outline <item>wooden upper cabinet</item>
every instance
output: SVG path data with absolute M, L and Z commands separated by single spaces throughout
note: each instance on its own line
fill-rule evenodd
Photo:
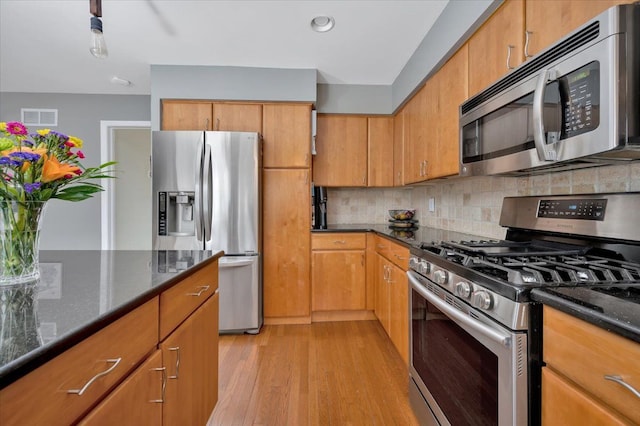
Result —
M 162 100 L 161 123 L 161 130 L 212 130 L 213 106 L 212 102 L 205 102 L 178 100 Z
M 262 104 L 226 103 L 215 102 L 213 106 L 213 130 L 222 131 L 255 132 L 262 133 Z
M 368 117 L 368 154 L 367 183 L 369 187 L 390 187 L 394 185 L 394 118 L 390 116 L 388 117 Z
M 366 116 L 350 115 L 318 114 L 317 119 L 316 154 L 313 164 L 313 181 L 316 186 L 349 187 L 362 187 L 367 185 L 367 153 L 368 149 L 367 136 L 368 121 Z
M 431 179 L 459 174 L 459 106 L 467 99 L 468 93 L 467 85 L 468 75 L 468 49 L 466 43 L 456 53 L 437 73 L 434 77 L 437 88 L 437 111 L 431 111 L 431 115 L 435 118 L 435 122 L 431 121 L 430 131 L 436 131 L 436 140 L 427 144 L 427 177 Z
M 263 137 L 264 141 L 263 156 L 263 167 L 268 168 L 309 168 L 311 163 L 311 104 L 264 104 L 263 109 Z
M 469 47 L 469 94 L 474 95 L 487 87 L 524 61 L 523 46 L 524 48 L 525 8 L 524 0 L 506 0 L 482 26 L 471 36 L 468 42 Z M 534 4 L 539 0 L 533 0 Z
M 527 55 L 533 56 L 545 49 L 603 11 L 618 4 L 633 3 L 633 1 L 625 0 L 591 0 L 587 1 L 581 0 L 528 0 L 526 4 L 526 31 L 528 31 L 528 42 L 526 50 Z
M 431 78 L 413 97 L 404 107 L 404 142 L 403 146 L 404 154 L 404 163 L 403 167 L 404 175 L 404 184 L 416 183 L 426 180 L 426 157 L 427 155 L 426 146 L 429 136 L 428 121 L 429 109 L 434 110 L 433 84 Z
M 404 107 L 394 116 L 393 133 L 394 131 L 393 140 L 394 151 L 393 156 L 394 165 L 393 170 L 393 186 L 398 187 L 404 185 Z

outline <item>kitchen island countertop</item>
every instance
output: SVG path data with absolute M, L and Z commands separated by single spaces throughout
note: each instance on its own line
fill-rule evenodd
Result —
M 0 340 L 0 390 L 14 381 L 60 354 L 85 338 L 127 314 L 196 271 L 224 255 L 222 251 L 40 251 L 41 278 L 36 288 L 35 314 L 30 317 L 29 323 L 35 321 L 39 343 L 36 347 L 23 348 L 15 345 L 11 346 L 11 338 L 17 336 L 15 321 L 0 321 L 0 332 L 5 339 Z M 0 288 L 0 303 L 6 302 L 9 295 L 8 288 Z

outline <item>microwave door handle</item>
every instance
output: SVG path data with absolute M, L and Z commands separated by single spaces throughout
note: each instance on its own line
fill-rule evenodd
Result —
M 202 190 L 203 172 L 203 163 L 202 165 L 204 146 L 204 140 L 203 136 L 198 146 L 198 147 L 195 165 L 195 188 L 194 213 L 195 219 L 196 237 L 198 241 L 203 241 L 202 208 L 203 207 L 202 200 L 203 194 Z
M 533 100 L 533 129 L 534 143 L 538 156 L 541 161 L 557 161 L 557 152 L 547 144 L 545 139 L 544 120 L 544 101 L 546 86 L 548 82 L 556 79 L 558 74 L 556 70 L 542 70 L 538 78 Z

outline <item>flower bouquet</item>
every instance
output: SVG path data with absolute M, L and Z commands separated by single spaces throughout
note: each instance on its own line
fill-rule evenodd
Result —
M 96 167 L 85 168 L 79 161 L 85 157 L 80 149 L 84 143 L 81 139 L 43 128 L 31 134 L 21 122 L 0 122 L 0 284 L 26 282 L 34 280 L 38 277 L 38 243 L 40 222 L 46 201 L 52 198 L 70 201 L 79 201 L 84 200 L 103 190 L 102 186 L 92 180 L 113 177 L 111 167 L 115 162 L 109 162 Z

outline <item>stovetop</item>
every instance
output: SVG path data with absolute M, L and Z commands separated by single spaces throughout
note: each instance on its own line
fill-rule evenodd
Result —
M 435 243 L 423 243 L 419 245 L 419 252 L 413 254 L 439 268 L 469 280 L 515 301 L 527 301 L 527 295 L 531 288 L 590 286 L 601 292 L 640 302 L 640 264 L 617 258 L 617 253 L 609 253 L 608 257 L 591 254 L 593 252 L 601 253 L 593 247 L 543 241 L 534 241 L 522 242 L 503 240 L 480 240 L 476 241 L 450 241 Z

